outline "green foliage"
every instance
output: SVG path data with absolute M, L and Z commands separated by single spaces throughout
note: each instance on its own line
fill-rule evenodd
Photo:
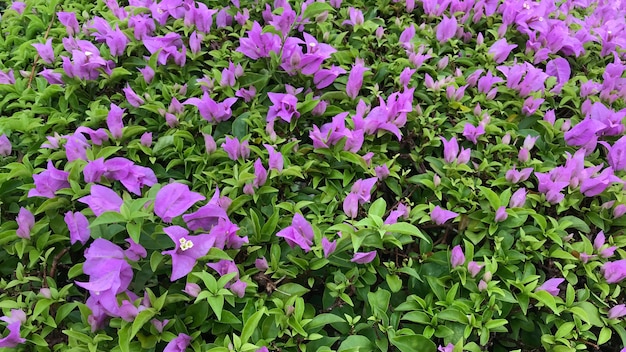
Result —
M 266 4 L 280 17 L 288 9 L 274 9 L 274 1 L 241 1 L 239 7 L 212 0 L 201 2 L 218 13 L 208 34 L 179 14 L 155 26 L 153 36 L 180 35 L 173 45 L 151 52 L 119 7 L 131 15 L 157 16 L 162 8 L 149 9 L 113 1 L 26 0 L 23 13 L 0 2 L 0 135 L 8 137 L 10 153 L 0 139 L 0 203 L 0 309 L 8 321 L 24 312 L 17 351 L 160 351 L 184 334 L 189 336 L 189 350 L 200 351 L 340 351 L 437 351 L 452 343 L 454 351 L 618 351 L 626 342 L 624 315 L 610 310 L 625 301 L 622 280 L 609 280 L 606 265 L 625 257 L 623 168 L 613 168 L 600 193 L 590 195 L 581 189 L 584 179 L 599 180 L 607 164 L 622 163 L 611 154 L 623 132 L 592 135 L 607 145 L 587 149 L 581 164 L 558 191 L 562 199 L 541 190 L 540 174 L 556 171 L 551 180 L 556 182 L 581 148 L 566 141 L 565 131 L 586 119 L 593 103 L 605 104 L 617 117 L 611 127 L 622 128 L 624 78 L 615 77 L 615 89 L 587 95 L 589 81 L 605 88 L 622 47 L 602 53 L 607 40 L 588 41 L 580 55 L 566 55 L 567 50 L 551 52 L 544 61 L 534 49 L 525 50 L 527 37 L 515 24 L 499 35 L 503 13 L 476 16 L 476 8 L 456 12 L 460 36 L 441 42 L 436 38 L 442 16 L 425 13 L 426 0 L 407 13 L 407 1 L 369 1 L 291 2 L 294 23 L 264 22 Z M 191 227 L 186 217 L 208 203 L 223 210 L 242 243 L 234 246 L 223 232 L 190 265 L 190 273 L 171 281 L 174 269 L 216 228 L 195 229 L 178 244 L 168 232 L 172 226 Z M 563 57 L 571 68 L 571 78 L 547 77 L 542 85 L 524 94 L 507 80 L 506 68 L 525 63 L 545 74 L 549 61 Z M 126 286 L 113 294 L 113 303 L 93 303 L 106 294 L 84 285 L 123 281 L 118 274 L 97 282 L 87 256 L 119 260 L 133 273 Z M 158 213 L 159 193 L 170 183 L 183 184 L 204 198 L 166 221 Z M 288 69 L 324 43 L 337 50 L 323 60 L 322 68 L 340 67 L 346 71 L 320 90 L 317 76 Z M 118 157 L 155 174 L 153 183 L 146 174 L 136 192 L 113 173 L 129 173 L 129 164 L 88 181 L 88 165 L 99 159 L 110 161 Z M 261 23 L 262 33 L 279 37 L 278 49 L 256 59 L 238 49 L 250 37 L 253 21 Z M 373 127 L 364 122 L 408 91 L 411 99 L 402 118 L 388 117 L 385 127 Z M 94 45 L 105 64 L 70 42 L 60 12 L 74 13 L 83 29 L 73 35 Z M 205 94 L 219 104 L 238 96 L 228 109 L 229 118 L 210 118 L 189 100 Z M 117 56 L 110 41 L 97 39 L 95 17 L 120 30 L 129 42 Z M 111 190 L 121 198 L 119 208 L 98 212 L 98 206 L 115 199 L 100 199 L 96 207 L 85 204 L 97 184 Z M 50 165 L 67 174 L 51 197 L 34 195 Z M 503 79 L 493 97 L 469 82 L 479 68 Z M 299 116 L 267 118 L 280 104 L 273 103 L 272 94 L 290 94 Z M 76 242 L 66 221 L 67 212 L 86 216 L 89 237 Z M 504 62 L 496 64 L 490 49 L 500 37 L 517 46 Z M 90 64 L 86 78 L 68 69 L 63 61 L 81 53 Z M 249 143 L 249 156 L 231 157 L 223 145 L 232 138 Z M 446 154 L 443 140 L 455 137 L 461 148 L 471 149 L 468 160 Z M 297 243 L 278 233 L 304 230 L 296 215 L 311 225 L 312 237 Z M 349 93 L 358 59 L 367 68 L 356 100 Z M 50 38 L 55 59 L 48 64 L 32 44 L 43 44 Z M 112 103 L 124 109 L 118 136 L 109 117 Z M 567 15 L 587 20 L 597 8 L 573 7 Z M 280 40 L 288 35 L 302 41 L 300 57 Z M 112 244 L 105 253 L 88 254 L 97 239 Z M 434 213 L 437 206 L 456 215 L 439 224 Z M 465 131 L 468 126 L 485 128 L 474 143 Z M 507 171 L 527 169 L 533 172 L 513 182 Z M 536 111 L 528 112 L 527 97 L 544 99 Z M 275 166 L 267 144 L 281 154 L 282 167 Z M 258 184 L 257 158 L 267 172 L 267 180 Z M 228 84 L 229 66 L 240 64 L 241 72 Z M 235 270 L 224 273 L 210 265 L 229 262 Z M 169 211 L 179 209 L 178 194 L 167 199 Z M 453 247 L 462 246 L 462 264 L 455 265 Z M 35 217 L 29 226 L 20 216 L 22 207 Z M 128 87 L 144 102 L 135 105 L 124 90 Z M 415 36 L 400 44 L 406 28 L 415 29 Z M 543 286 L 549 279 L 564 279 L 552 290 Z M 200 35 L 200 50 L 192 50 L 192 35 Z M 156 72 L 152 81 L 138 70 L 146 67 Z M 59 76 L 61 84 L 41 74 L 44 69 Z M 567 21 L 570 31 L 582 30 L 576 21 Z M 416 69 L 412 76 L 400 78 L 405 68 Z M 349 195 L 358 195 L 354 210 L 348 203 Z M 374 178 L 372 190 L 357 187 Z M 526 193 L 521 204 L 514 205 L 522 188 Z M 375 253 L 372 260 L 359 259 L 358 254 Z M 245 99 L 241 89 L 257 91 Z M 190 11 L 187 4 L 171 11 Z M 601 230 L 607 239 L 596 244 Z M 361 21 L 352 8 L 363 10 Z M 530 148 L 527 139 L 539 137 Z M 10 334 L 7 322 L 1 336 Z M 317 130 L 324 143 L 314 140 Z M 545 116 L 554 111 L 554 123 Z M 602 35 L 593 27 L 590 36 Z M 184 66 L 173 58 L 182 55 Z

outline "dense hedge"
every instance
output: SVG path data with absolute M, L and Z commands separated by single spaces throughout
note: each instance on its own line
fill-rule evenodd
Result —
M 0 270 L 1 346 L 24 351 L 540 351 L 619 351 L 626 343 L 623 281 L 626 277 L 625 107 L 626 89 L 626 2 L 613 0 L 384 0 L 276 1 L 161 0 L 31 0 L 0 4 Z

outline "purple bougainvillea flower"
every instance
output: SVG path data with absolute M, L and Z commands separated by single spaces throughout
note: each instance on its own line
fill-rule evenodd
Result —
M 128 19 L 128 27 L 134 30 L 134 37 L 138 40 L 142 40 L 151 37 L 153 33 L 156 28 L 154 21 L 149 15 L 145 14 L 139 14 L 135 15 L 131 15 Z
M 246 103 L 248 103 L 252 101 L 252 100 L 256 95 L 256 87 L 252 85 L 248 89 L 244 88 L 241 88 L 235 92 L 235 96 L 242 98 Z
M 447 16 L 443 16 L 443 18 L 439 25 L 437 25 L 436 30 L 436 38 L 440 43 L 444 43 L 454 37 L 457 31 L 458 23 L 455 17 L 448 18 Z
M 468 264 L 468 271 L 470 274 L 472 278 L 476 277 L 480 271 L 481 271 L 484 266 L 485 265 L 480 265 L 474 261 L 470 261 Z
M 119 212 L 124 200 L 114 191 L 106 187 L 98 185 L 93 185 L 91 188 L 91 192 L 89 196 L 83 197 L 77 200 L 82 203 L 87 204 L 96 216 L 100 216 L 103 212 L 110 211 Z
M 0 340 L 0 348 L 15 348 L 20 344 L 26 342 L 26 339 L 20 337 L 21 324 L 26 322 L 26 317 L 25 313 L 21 310 L 17 309 L 11 309 L 11 316 L 6 316 L 0 317 L 0 319 L 8 324 L 7 329 L 9 330 L 9 334 L 5 337 Z
M 495 221 L 497 222 L 501 222 L 506 220 L 508 217 L 508 215 L 506 211 L 506 207 L 504 206 L 500 206 L 496 211 L 495 217 Z
M 327 258 L 336 250 L 337 244 L 337 240 L 330 242 L 326 237 L 322 237 L 322 246 L 324 257 Z
M 89 183 L 100 182 L 101 178 L 107 170 L 103 158 L 99 158 L 93 161 L 89 161 L 83 170 L 84 182 Z
M 124 256 L 124 251 L 117 245 L 105 239 L 97 238 L 85 252 L 85 261 L 83 270 L 85 274 L 89 276 L 89 282 L 74 282 L 79 286 L 90 291 L 90 297 L 87 301 L 87 305 L 92 311 L 92 317 L 90 320 L 92 327 L 99 327 L 107 315 L 112 316 L 119 316 L 119 304 L 117 300 L 117 295 L 127 290 L 130 283 L 133 277 L 133 272 L 132 268 Z
M 152 144 L 153 139 L 152 134 L 151 132 L 145 132 L 140 138 L 140 144 L 145 147 L 150 147 Z
M 343 205 L 343 209 L 346 215 L 353 219 L 357 217 L 358 213 L 359 205 L 359 195 L 352 192 L 348 194 L 344 200 Z
M 545 100 L 546 99 L 540 98 L 528 97 L 524 102 L 522 108 L 522 113 L 523 113 L 527 116 L 534 114 Z
M 255 161 L 254 166 L 255 178 L 253 182 L 254 187 L 258 188 L 259 187 L 263 186 L 267 180 L 267 171 L 264 167 L 261 159 L 259 158 Z
M 154 203 L 154 212 L 165 222 L 170 223 L 174 217 L 181 215 L 197 202 L 207 199 L 203 195 L 191 191 L 187 185 L 180 183 L 170 183 L 162 188 L 157 194 Z
M 607 283 L 618 283 L 626 278 L 626 259 L 616 261 L 612 262 L 607 262 L 602 266 L 601 270 L 605 279 L 606 279 Z
M 626 316 L 626 305 L 624 304 L 620 304 L 613 307 L 608 311 L 607 316 L 610 319 L 617 319 Z
M 298 98 L 291 94 L 274 93 L 270 92 L 268 96 L 274 105 L 269 108 L 267 118 L 268 122 L 273 121 L 278 117 L 287 122 L 291 122 L 292 117 L 299 118 L 300 114 L 297 110 L 297 106 Z
M 273 169 L 279 172 L 282 172 L 284 166 L 284 162 L 283 155 L 279 152 L 275 151 L 275 150 L 272 146 L 268 144 L 264 144 L 264 148 L 265 147 L 269 154 L 269 169 Z
M 103 142 L 109 139 L 109 137 L 104 128 L 100 128 L 96 130 L 83 126 L 81 126 L 76 129 L 75 134 L 79 133 L 84 135 L 88 135 L 91 140 L 92 144 L 97 145 L 102 145 Z
M 351 192 L 357 195 L 359 199 L 359 203 L 365 203 L 370 201 L 371 196 L 371 192 L 373 188 L 376 184 L 378 180 L 375 176 L 371 178 L 357 180 L 351 188 Z
M 265 271 L 269 269 L 269 266 L 267 261 L 265 257 L 260 257 L 262 258 L 257 258 L 255 261 L 255 268 L 261 271 Z
M 355 26 L 362 25 L 364 22 L 364 16 L 361 10 L 358 9 L 353 7 L 348 8 L 349 20 L 345 20 L 342 24 L 342 25 L 346 25 L 346 24 L 350 25 L 354 27 Z
M 183 219 L 191 230 L 203 229 L 207 231 L 216 225 L 217 225 L 220 219 L 228 219 L 225 209 L 218 204 L 219 194 L 219 190 L 217 190 L 210 202 L 193 213 L 183 215 Z
M 155 71 L 149 66 L 146 66 L 146 67 L 138 69 L 143 77 L 145 82 L 149 84 L 151 82 L 155 75 Z
M 602 230 L 596 236 L 593 243 L 593 248 L 597 251 L 598 251 L 604 246 L 606 238 Z
M 189 41 L 189 45 L 190 49 L 193 54 L 198 54 L 201 50 L 203 35 L 196 32 L 195 30 L 190 36 Z M 222 72 L 222 83 L 224 80 L 224 72 Z M 233 80 L 233 84 L 234 86 L 234 82 Z M 224 86 L 224 84 L 221 85 Z
M 80 212 L 74 212 L 68 211 L 65 215 L 64 220 L 69 230 L 70 236 L 70 243 L 73 244 L 77 242 L 81 242 L 84 245 L 91 236 L 89 227 L 89 223 L 86 217 Z
M 328 69 L 322 69 L 316 72 L 313 79 L 314 83 L 318 89 L 322 89 L 327 87 L 332 84 L 339 75 L 347 73 L 344 68 L 333 65 Z
M 52 64 L 53 63 L 55 58 L 54 56 L 54 52 L 52 46 L 52 38 L 48 38 L 45 44 L 36 43 L 31 45 L 37 50 L 38 54 L 44 62 L 48 64 Z
M 27 208 L 21 207 L 17 217 L 16 221 L 18 225 L 18 229 L 15 231 L 18 237 L 26 239 L 30 239 L 31 232 L 33 228 L 35 223 L 35 219 L 33 214 Z
M 109 31 L 106 35 L 106 43 L 109 47 L 111 55 L 115 57 L 119 56 L 123 54 L 129 42 L 129 40 L 126 36 L 123 31 L 122 32 L 116 23 L 115 30 Z
M 554 296 L 558 295 L 560 290 L 559 290 L 558 286 L 566 280 L 562 278 L 553 278 L 546 281 L 540 286 L 535 289 L 535 292 L 540 291 L 545 291 L 549 293 Z
M 464 264 L 466 259 L 462 249 L 460 245 L 456 245 L 452 250 L 451 253 L 451 257 L 450 261 L 452 268 L 455 268 Z
M 142 258 L 146 258 L 147 256 L 147 252 L 145 248 L 139 244 L 135 242 L 132 238 L 127 238 L 125 241 L 129 244 L 129 248 L 124 251 L 124 255 L 129 259 L 133 261 L 137 261 Z
M 216 151 L 217 150 L 217 146 L 215 141 L 211 134 L 203 134 L 203 136 L 205 144 L 205 149 L 208 154 L 210 154 Z
M 13 1 L 10 8 L 20 14 L 22 14 L 24 11 L 26 7 L 26 3 L 25 3 L 21 1 Z
M 449 210 L 443 209 L 439 206 L 435 206 L 435 207 L 431 212 L 430 217 L 431 215 L 431 220 L 435 222 L 438 225 L 442 225 L 449 220 L 454 218 L 458 216 L 459 214 Z
M 13 69 L 10 69 L 6 72 L 0 70 L 0 84 L 15 84 L 15 80 L 14 73 Z
M 223 259 L 216 263 L 207 263 L 207 266 L 213 269 L 221 276 L 228 275 L 226 274 L 233 273 L 237 273 L 236 277 L 238 278 L 238 273 L 239 271 L 234 261 L 232 260 L 227 260 Z
M 525 168 L 519 171 L 514 168 L 509 170 L 508 170 L 505 175 L 506 180 L 512 183 L 517 183 L 525 181 L 528 179 L 533 171 L 533 168 Z
M 109 130 L 114 139 L 121 139 L 124 126 L 122 119 L 125 109 L 120 108 L 120 107 L 113 103 L 110 103 L 110 110 L 107 116 L 106 122 Z
M 211 228 L 209 235 L 214 239 L 214 247 L 222 250 L 226 248 L 239 249 L 244 244 L 249 242 L 248 237 L 239 237 L 237 234 L 239 227 L 231 222 L 229 219 L 219 218 L 217 224 Z
M 582 194 L 588 197 L 592 197 L 598 195 L 604 191 L 612 182 L 617 182 L 624 183 L 619 177 L 615 176 L 613 171 L 611 167 L 608 167 L 595 177 L 589 177 L 583 180 L 580 185 L 580 190 Z
M 201 287 L 197 284 L 193 283 L 186 283 L 185 287 L 182 291 L 193 297 L 197 297 L 202 290 L 201 291 Z
M 185 229 L 179 226 L 172 226 L 162 229 L 171 239 L 175 243 L 175 248 L 171 250 L 162 252 L 163 255 L 170 255 L 172 258 L 172 267 L 171 282 L 184 277 L 190 273 L 195 265 L 198 258 L 205 256 L 214 244 L 214 240 L 211 235 L 206 234 L 194 236 L 189 236 L 189 232 Z
M 2 134 L 1 136 L 0 134 L 0 156 L 8 156 L 11 154 L 12 150 L 12 145 L 6 134 Z
M 312 75 L 319 71 L 321 65 L 326 59 L 330 58 L 332 54 L 337 51 L 331 45 L 318 42 L 316 38 L 305 32 L 303 35 L 307 51 L 302 57 L 300 61 L 299 66 L 301 73 L 307 75 Z
M 405 67 L 407 68 L 404 68 L 399 77 L 399 81 L 401 85 L 407 87 L 410 82 L 410 80 L 412 76 L 416 71 L 416 69 L 412 69 L 409 67 Z
M 62 79 L 62 74 L 54 71 L 53 69 L 44 69 L 37 74 L 41 76 L 48 81 L 49 84 L 62 84 L 64 83 Z
M 483 135 L 485 133 L 485 129 L 483 125 L 484 124 L 479 124 L 477 128 L 473 124 L 469 123 L 464 124 L 463 136 L 465 137 L 469 140 L 473 142 L 475 144 L 477 144 L 477 140 L 479 136 Z
M 377 254 L 377 251 L 373 250 L 375 251 L 365 252 L 355 252 L 351 261 L 352 262 L 359 264 L 366 264 L 372 262 L 375 258 Z
M 354 65 L 353 65 L 349 75 L 346 87 L 346 93 L 350 98 L 355 99 L 358 95 L 363 83 L 363 76 L 365 72 L 369 70 L 369 68 L 365 67 L 363 59 L 357 58 Z
M 443 137 L 441 137 L 442 142 L 444 146 L 444 159 L 447 163 L 451 163 L 455 161 L 457 158 L 459 152 L 459 148 L 458 143 L 455 137 L 452 137 L 449 141 L 447 140 Z
M 385 164 L 378 166 L 375 167 L 375 173 L 378 180 L 378 181 L 382 181 L 387 178 L 390 174 L 390 171 L 387 165 Z
M 391 211 L 388 217 L 385 219 L 384 224 L 392 224 L 397 223 L 398 219 L 401 217 L 405 219 L 408 219 L 409 215 L 409 208 L 403 204 L 399 203 L 396 210 Z
M 68 36 L 72 37 L 76 34 L 80 32 L 80 26 L 77 20 L 75 12 L 57 12 L 57 16 L 60 22 L 66 27 L 66 31 Z
M 525 188 L 521 188 L 512 194 L 509 204 L 509 207 L 514 208 L 519 207 L 523 207 L 526 201 L 526 190 Z
M 255 60 L 264 57 L 269 57 L 272 51 L 277 54 L 281 51 L 281 38 L 276 34 L 268 32 L 264 34 L 262 28 L 258 22 L 254 21 L 251 30 L 247 32 L 247 37 L 240 38 L 240 46 L 235 50 L 242 53 L 248 57 Z
M 184 24 L 189 27 L 195 25 L 198 31 L 205 33 L 209 33 L 211 29 L 213 22 L 213 15 L 219 11 L 210 9 L 204 3 L 198 2 L 193 2 L 188 8 L 184 16 Z M 184 6 L 187 8 L 187 5 Z
M 297 245 L 302 248 L 305 252 L 309 252 L 313 243 L 314 233 L 311 225 L 300 213 L 296 213 L 293 218 L 291 225 L 277 233 L 276 236 L 283 237 L 291 248 L 293 248 Z
M 571 129 L 565 133 L 564 137 L 567 144 L 571 146 L 583 146 L 589 143 L 590 140 L 597 140 L 596 133 L 606 127 L 606 125 L 600 121 L 589 118 L 586 118 Z
M 208 92 L 205 92 L 201 99 L 197 98 L 188 98 L 182 105 L 193 105 L 197 107 L 202 117 L 211 123 L 216 123 L 226 121 L 232 116 L 232 112 L 231 108 L 237 100 L 237 98 L 228 98 L 219 103 L 215 101 L 209 96 Z
M 616 171 L 621 171 L 626 169 L 626 135 L 617 140 L 611 147 L 609 144 L 601 142 L 608 150 L 607 157 L 608 162 L 611 167 Z
M 55 168 L 51 160 L 48 160 L 47 169 L 39 174 L 33 175 L 35 187 L 34 189 L 29 190 L 28 197 L 38 196 L 42 197 L 51 198 L 55 197 L 55 192 L 63 188 L 69 188 L 70 186 L 68 181 L 69 173 Z
M 190 336 L 183 333 L 180 333 L 179 335 L 168 343 L 163 351 L 164 352 L 185 352 L 187 348 L 190 344 L 191 342 L 191 338 Z
M 250 151 L 247 139 L 241 143 L 236 137 L 231 138 L 227 136 L 225 137 L 225 141 L 221 146 L 227 153 L 230 159 L 235 161 L 240 158 L 247 159 L 250 155 Z
M 144 100 L 132 89 L 128 83 L 127 83 L 126 87 L 122 89 L 129 104 L 134 107 L 139 107 L 144 104 Z
M 440 352 L 453 352 L 455 346 L 451 343 L 447 344 L 449 345 L 443 346 L 439 345 L 437 351 Z
M 518 46 L 515 44 L 509 44 L 505 38 L 501 38 L 493 44 L 489 50 L 489 54 L 492 54 L 496 63 L 501 63 L 505 61 L 509 55 L 511 51 Z

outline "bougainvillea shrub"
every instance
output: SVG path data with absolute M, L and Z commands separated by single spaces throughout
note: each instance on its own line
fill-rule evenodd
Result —
M 0 331 L 0 347 L 25 351 L 540 351 L 620 351 L 626 343 L 624 280 L 626 276 L 626 138 L 623 120 L 626 115 L 626 2 L 614 0 L 384 0 L 276 1 L 160 0 L 29 0 L 0 2 Z

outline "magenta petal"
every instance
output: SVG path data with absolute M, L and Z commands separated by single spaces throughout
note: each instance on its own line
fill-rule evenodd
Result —
M 88 205 L 95 215 L 98 216 L 107 211 L 119 212 L 124 200 L 114 191 L 106 187 L 98 185 L 93 185 L 91 188 L 91 195 L 80 198 L 78 201 Z
M 354 262 L 360 264 L 365 264 L 370 262 L 374 260 L 376 256 L 377 252 L 378 251 L 372 251 L 368 252 L 356 252 L 350 262 Z
M 65 214 L 64 219 L 70 233 L 70 240 L 71 244 L 78 242 L 85 244 L 90 237 L 89 223 L 86 217 L 82 213 L 78 212 L 73 213 L 70 211 Z
M 166 222 L 170 222 L 173 218 L 182 214 L 197 202 L 207 199 L 205 197 L 198 193 L 190 191 L 187 185 L 179 183 L 171 183 L 162 188 L 156 195 L 154 208 L 155 214 L 162 218 Z

